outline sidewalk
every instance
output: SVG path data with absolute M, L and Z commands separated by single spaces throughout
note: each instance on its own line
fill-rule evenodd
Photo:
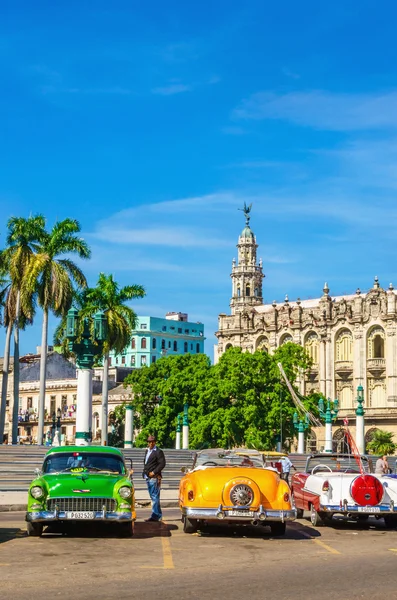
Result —
M 25 511 L 27 507 L 27 492 L 0 492 L 0 512 L 13 511 Z M 178 507 L 178 490 L 161 490 L 161 504 L 163 508 Z M 150 505 L 150 499 L 147 490 L 137 490 L 136 495 L 136 503 L 137 507 L 147 506 Z

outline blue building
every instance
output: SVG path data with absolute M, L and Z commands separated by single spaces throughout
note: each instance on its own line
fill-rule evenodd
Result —
M 110 367 L 116 367 L 139 368 L 154 363 L 160 358 L 171 355 L 204 353 L 204 325 L 199 322 L 188 322 L 188 314 L 170 312 L 163 318 L 143 316 L 139 316 L 138 327 L 134 330 L 130 345 L 121 354 L 117 355 L 112 351 L 110 355 Z

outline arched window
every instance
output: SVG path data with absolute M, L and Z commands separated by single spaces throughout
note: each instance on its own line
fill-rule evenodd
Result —
M 237 297 L 239 298 L 241 295 L 241 290 L 239 285 L 237 288 Z
M 188 352 L 188 342 L 184 342 L 184 351 L 185 353 Z
M 141 340 L 141 349 L 146 349 L 146 338 L 143 337 Z
M 352 333 L 348 330 L 342 330 L 338 335 L 337 340 L 336 338 L 335 357 L 336 361 L 345 361 L 349 362 L 353 361 L 353 342 Z
M 250 284 L 248 284 L 246 285 L 245 294 L 248 298 L 249 297 L 251 293 L 251 289 Z
M 178 349 L 177 346 L 177 342 L 178 341 L 174 340 L 173 345 L 173 349 L 176 353 Z
M 267 337 L 265 336 L 260 336 L 257 341 L 256 344 L 256 350 L 262 351 L 269 352 L 269 341 Z
M 280 342 L 279 344 L 280 346 L 288 342 L 293 342 L 293 338 L 291 334 L 285 334 L 280 338 Z
M 229 343 L 227 344 L 226 344 L 225 348 L 225 352 L 234 346 L 230 343 Z
M 315 433 L 311 430 L 308 434 L 306 438 L 306 453 L 309 453 L 316 452 L 317 448 L 317 438 Z
M 314 365 L 319 365 L 319 340 L 317 334 L 312 332 L 307 335 L 305 342 L 305 350 L 312 360 Z
M 333 452 L 340 453 L 346 453 L 351 454 L 351 449 L 350 445 L 347 440 L 345 430 L 341 429 L 338 429 L 333 436 Z
M 369 379 L 369 406 L 372 408 L 385 408 L 387 404 L 386 393 L 386 385 L 384 379 L 379 380 Z
M 161 342 L 161 349 L 164 350 L 166 349 L 166 343 L 165 339 L 162 339 Z
M 156 349 L 157 345 L 157 341 L 156 338 L 153 338 L 152 341 L 152 349 Z
M 131 343 L 131 348 L 134 349 L 135 349 L 136 345 L 135 338 L 132 338 Z
M 378 358 L 385 358 L 385 334 L 384 329 L 378 326 L 373 328 L 370 332 L 368 336 L 367 344 L 368 356 L 369 359 Z
M 341 389 L 341 390 L 339 394 L 339 405 L 341 409 L 349 409 L 353 407 L 353 392 L 351 388 L 347 386 L 346 386 Z

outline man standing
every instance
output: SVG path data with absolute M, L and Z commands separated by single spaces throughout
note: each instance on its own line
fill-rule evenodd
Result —
M 145 454 L 144 463 L 143 476 L 146 481 L 148 490 L 152 503 L 152 515 L 145 521 L 154 522 L 160 521 L 162 517 L 162 513 L 160 503 L 160 491 L 162 475 L 162 471 L 166 464 L 165 457 L 163 451 L 156 446 L 156 438 L 152 435 L 147 437 L 148 447 Z
M 289 481 L 290 471 L 292 467 L 296 472 L 296 468 L 290 460 L 288 456 L 284 456 L 286 457 L 282 457 L 281 461 L 282 467 L 282 474 L 281 476 L 287 483 L 289 486 Z

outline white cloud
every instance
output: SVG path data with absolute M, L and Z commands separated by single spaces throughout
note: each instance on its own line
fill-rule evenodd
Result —
M 159 87 L 152 89 L 152 94 L 162 95 L 166 96 L 178 94 L 190 91 L 192 91 L 193 87 L 192 85 L 179 83 L 174 83 L 163 87 Z
M 282 95 L 266 91 L 257 93 L 242 101 L 232 114 L 233 118 L 246 120 L 253 119 L 258 120 L 271 119 L 286 120 L 302 126 L 306 126 L 328 130 L 351 131 L 357 130 L 393 128 L 397 127 L 397 91 L 374 94 L 341 94 L 322 91 L 293 92 Z

